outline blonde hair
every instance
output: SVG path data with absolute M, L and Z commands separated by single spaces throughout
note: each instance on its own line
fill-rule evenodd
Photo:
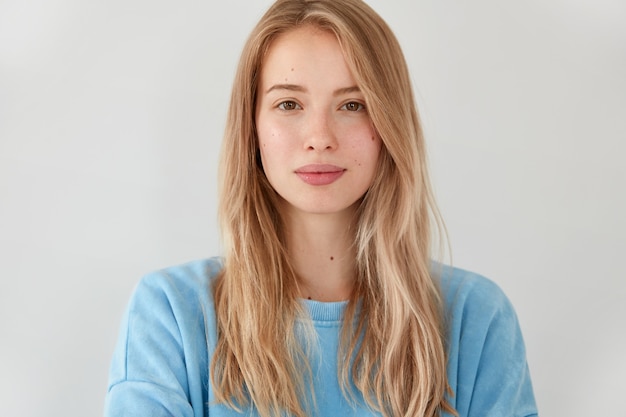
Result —
M 339 376 L 345 396 L 354 399 L 351 383 L 362 393 L 369 406 L 387 416 L 436 416 L 441 410 L 455 412 L 445 399 L 448 388 L 442 306 L 439 289 L 430 272 L 430 255 L 433 223 L 441 229 L 441 222 L 432 196 L 426 164 L 424 143 L 407 68 L 400 46 L 388 26 L 369 6 L 359 0 L 278 0 L 264 15 L 251 34 L 244 48 L 234 82 L 222 152 L 220 172 L 221 196 L 219 210 L 225 254 L 224 268 L 214 285 L 218 333 L 218 343 L 211 362 L 211 378 L 217 401 L 237 409 L 253 405 L 263 417 L 287 414 L 302 417 L 310 413 L 311 372 L 308 364 L 306 347 L 295 333 L 296 319 L 305 315 L 298 299 L 297 284 L 286 252 L 283 229 L 275 192 L 267 181 L 258 159 L 258 148 L 254 122 L 256 95 L 263 58 L 276 36 L 304 25 L 313 25 L 334 34 L 340 43 L 346 62 L 365 97 L 369 115 L 383 143 L 376 177 L 359 206 L 354 235 L 357 275 L 354 291 L 344 315 L 344 324 L 356 320 L 357 326 L 343 325 L 339 353 Z

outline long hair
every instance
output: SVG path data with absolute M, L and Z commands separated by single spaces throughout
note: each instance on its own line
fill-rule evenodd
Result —
M 448 389 L 442 303 L 438 287 L 430 272 L 432 235 L 443 227 L 432 195 L 426 163 L 426 152 L 407 67 L 399 43 L 385 22 L 361 0 L 277 0 L 260 20 L 245 44 L 234 82 L 221 157 L 219 212 L 225 256 L 224 268 L 214 285 L 218 333 L 218 343 L 210 364 L 211 378 L 217 401 L 237 409 L 253 405 L 262 417 L 289 415 L 304 417 L 308 414 L 311 380 L 306 348 L 294 330 L 296 319 L 304 315 L 298 296 L 295 274 L 288 260 L 277 195 L 270 185 L 259 162 L 257 138 L 254 121 L 257 90 L 263 59 L 276 36 L 304 25 L 312 25 L 335 35 L 358 86 L 363 93 L 371 120 L 383 144 L 374 181 L 359 204 L 354 235 L 357 275 L 354 291 L 344 315 L 344 323 L 357 322 L 356 326 L 344 324 L 340 344 L 338 374 L 345 397 L 354 398 L 352 384 L 360 391 L 370 407 L 386 416 L 435 416 L 441 411 L 455 412 L 444 397 Z

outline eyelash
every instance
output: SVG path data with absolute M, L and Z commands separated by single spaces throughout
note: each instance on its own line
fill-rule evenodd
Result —
M 301 109 L 301 107 L 298 103 L 293 100 L 286 100 L 278 104 L 278 109 L 285 111 L 290 111 L 294 110 Z M 287 104 L 295 106 L 294 107 L 290 109 L 285 108 L 286 103 Z
M 356 112 L 365 110 L 365 105 L 362 103 L 355 101 L 350 101 L 352 102 L 348 102 L 341 106 L 341 109 L 343 109 L 347 111 Z M 356 105 L 356 110 L 350 110 L 346 107 L 349 105 Z
M 300 109 L 302 108 L 298 103 L 293 100 L 285 100 L 277 105 L 277 108 L 284 111 L 290 111 Z M 352 101 L 344 104 L 340 107 L 340 109 L 353 112 L 356 112 L 365 110 L 364 104 L 356 101 Z M 355 105 L 356 109 L 351 110 L 346 107 L 350 105 Z M 292 108 L 285 108 L 286 104 L 294 107 Z

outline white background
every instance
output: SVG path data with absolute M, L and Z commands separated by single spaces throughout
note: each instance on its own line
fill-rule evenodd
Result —
M 270 1 L 244 2 L 112 0 L 0 0 L 0 416 L 96 416 L 102 413 L 109 362 L 123 310 L 134 285 L 143 273 L 179 262 L 219 254 L 216 217 L 216 165 L 233 72 L 244 39 Z M 626 369 L 626 268 L 622 260 L 626 247 L 626 163 L 626 5 L 622 0 L 439 1 L 369 1 L 390 24 L 403 45 L 412 73 L 429 144 L 434 185 L 449 229 L 455 265 L 483 273 L 500 284 L 516 306 L 524 332 L 538 404 L 543 416 L 593 416 L 622 414 Z

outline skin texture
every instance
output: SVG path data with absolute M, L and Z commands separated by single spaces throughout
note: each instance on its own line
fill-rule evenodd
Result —
M 256 125 L 263 168 L 270 183 L 283 200 L 281 210 L 286 221 L 288 250 L 304 289 L 302 296 L 325 300 L 342 299 L 348 297 L 354 275 L 354 255 L 348 230 L 353 218 L 357 202 L 366 192 L 373 180 L 381 147 L 381 141 L 373 126 L 365 106 L 365 101 L 346 63 L 335 35 L 309 26 L 305 26 L 280 35 L 274 40 L 263 62 L 257 98 Z

